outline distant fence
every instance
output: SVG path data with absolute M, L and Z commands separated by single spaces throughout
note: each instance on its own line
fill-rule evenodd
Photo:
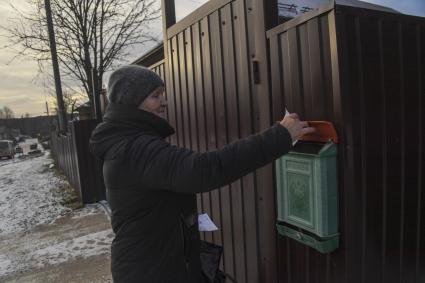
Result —
M 51 131 L 52 127 L 54 128 L 57 123 L 56 116 L 38 116 L 40 117 L 20 118 L 4 119 L 0 119 L 0 126 L 4 126 L 8 129 L 19 129 L 21 134 L 27 135 L 34 136 L 34 137 L 38 135 L 47 136 Z
M 68 178 L 68 180 L 78 194 L 83 203 L 93 203 L 105 199 L 105 187 L 103 182 L 101 161 L 97 160 L 89 151 L 89 140 L 91 133 L 97 124 L 95 120 L 83 120 L 69 123 L 69 128 L 70 132 L 65 135 L 58 135 L 55 131 L 52 135 L 52 153 L 59 167 Z

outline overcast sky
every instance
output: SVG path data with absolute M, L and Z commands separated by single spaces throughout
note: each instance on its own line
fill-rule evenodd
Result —
M 51 102 L 52 96 L 48 94 L 43 86 L 44 82 L 43 78 L 37 78 L 37 67 L 35 62 L 32 62 L 24 58 L 15 60 L 11 64 L 10 62 L 14 55 L 13 50 L 4 49 L 0 49 L 0 107 L 7 105 L 19 116 L 29 112 L 32 116 L 44 115 L 45 109 L 45 101 Z M 368 2 L 390 7 L 407 14 L 419 15 L 425 17 L 425 0 L 366 0 Z M 176 7 L 177 19 L 180 19 L 208 0 L 176 0 Z M 7 25 L 11 12 L 9 4 L 9 0 L 0 0 L 0 25 Z M 129 63 L 153 47 L 149 46 L 140 46 L 135 49 L 132 56 L 128 59 Z M 14 4 L 19 6 L 23 9 L 28 9 L 24 0 L 12 0 Z M 158 21 L 152 28 L 157 34 L 161 34 L 161 25 Z M 7 41 L 4 37 L 0 37 L 0 46 L 6 45 Z M 291 2 L 296 3 L 297 0 L 280 0 L 286 2 Z

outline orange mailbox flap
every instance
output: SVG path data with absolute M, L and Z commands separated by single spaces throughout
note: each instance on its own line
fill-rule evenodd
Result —
M 335 129 L 332 123 L 331 122 L 323 121 L 307 121 L 310 127 L 313 127 L 317 130 L 314 133 L 302 136 L 300 139 L 302 141 L 308 141 L 321 142 L 325 143 L 331 140 L 335 143 L 339 142 L 337 134 Z

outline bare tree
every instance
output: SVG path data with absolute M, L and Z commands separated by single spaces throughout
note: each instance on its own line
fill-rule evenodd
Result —
M 4 108 L 0 108 L 0 119 L 10 119 L 15 117 L 14 112 L 7 106 L 2 107 Z
M 84 99 L 82 93 L 72 88 L 68 87 L 66 87 L 63 92 L 63 97 L 65 109 L 66 113 L 70 115 L 71 120 L 72 120 L 77 107 Z M 53 99 L 53 109 L 57 109 L 57 101 Z M 52 96 L 54 96 L 53 93 Z
M 91 70 L 94 70 L 97 89 L 97 93 L 101 90 L 103 83 L 103 74 L 124 60 L 129 56 L 132 47 L 155 40 L 155 38 L 148 29 L 149 25 L 160 16 L 157 0 L 51 0 L 56 37 L 57 50 L 62 74 L 80 82 L 93 106 L 93 93 Z M 9 47 L 14 47 L 18 54 L 28 56 L 37 61 L 42 72 L 50 59 L 49 41 L 43 0 L 26 0 L 32 7 L 31 11 L 25 12 L 12 5 L 17 16 L 10 20 L 11 24 L 7 27 L 1 27 L 8 33 L 11 44 Z

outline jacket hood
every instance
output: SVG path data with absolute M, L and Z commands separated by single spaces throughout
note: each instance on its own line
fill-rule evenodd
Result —
M 98 125 L 92 133 L 89 143 L 91 152 L 98 158 L 104 160 L 115 159 L 122 155 L 128 143 L 143 135 L 147 135 L 156 136 L 160 138 L 165 138 L 175 133 L 174 130 L 167 121 L 151 113 L 132 106 L 110 103 L 104 116 L 104 121 Z

